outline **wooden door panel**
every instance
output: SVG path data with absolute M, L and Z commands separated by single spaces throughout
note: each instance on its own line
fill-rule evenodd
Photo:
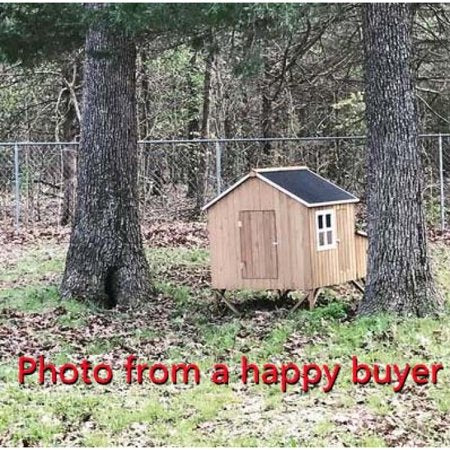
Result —
M 240 237 L 242 274 L 243 279 L 278 279 L 277 235 L 276 232 L 275 210 L 248 210 L 239 212 Z

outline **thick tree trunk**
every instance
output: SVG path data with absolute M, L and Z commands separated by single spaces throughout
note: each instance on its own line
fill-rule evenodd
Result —
M 78 168 L 77 207 L 61 290 L 62 297 L 91 300 L 108 307 L 148 297 L 150 292 L 149 268 L 144 253 L 138 217 L 137 174 L 137 128 L 136 105 L 136 50 L 132 41 L 122 32 L 103 25 L 98 25 L 87 33 L 82 128 Z
M 426 232 L 423 208 L 423 179 L 421 159 L 417 139 L 417 123 L 412 75 L 410 70 L 412 13 L 408 4 L 366 4 L 364 8 L 365 55 L 366 77 L 366 114 L 368 130 L 368 221 L 369 249 L 366 293 L 360 308 L 361 315 L 385 311 L 406 315 L 422 316 L 439 310 L 439 297 L 435 290 L 427 256 Z

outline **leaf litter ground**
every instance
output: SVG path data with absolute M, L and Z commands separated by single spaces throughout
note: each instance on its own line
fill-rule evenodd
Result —
M 34 446 L 183 445 L 282 446 L 286 445 L 317 446 L 325 445 L 380 446 L 406 445 L 419 446 L 450 445 L 449 416 L 449 314 L 439 319 L 413 319 L 402 321 L 382 316 L 369 319 L 355 319 L 358 293 L 347 287 L 324 291 L 315 310 L 290 313 L 295 298 L 282 302 L 272 294 L 243 292 L 235 297 L 243 316 L 236 317 L 215 300 L 209 287 L 208 257 L 205 226 L 201 223 L 167 225 L 157 224 L 143 231 L 158 293 L 153 299 L 137 308 L 118 308 L 107 311 L 92 306 L 59 301 L 57 288 L 61 275 L 68 234 L 55 230 L 2 238 L 0 285 L 0 445 Z M 442 362 L 447 369 L 438 386 L 409 386 L 399 394 L 394 394 L 389 386 L 353 386 L 344 375 L 333 391 L 325 395 L 317 388 L 306 394 L 293 386 L 284 395 L 274 386 L 241 385 L 236 376 L 242 353 L 258 364 L 293 361 L 299 364 L 312 361 L 347 366 L 352 354 L 369 363 Z M 32 382 L 20 387 L 17 382 L 17 358 L 24 354 L 35 357 L 42 355 L 56 364 L 79 361 L 88 355 L 92 362 L 107 362 L 119 370 L 127 355 L 136 354 L 145 362 L 196 362 L 207 375 L 215 362 L 226 362 L 232 370 L 232 380 L 228 386 L 216 386 L 204 379 L 200 385 L 157 386 L 147 383 L 129 386 L 118 380 L 107 386 L 40 386 Z M 446 236 L 433 236 L 433 256 L 440 285 L 449 301 L 450 283 L 450 251 Z

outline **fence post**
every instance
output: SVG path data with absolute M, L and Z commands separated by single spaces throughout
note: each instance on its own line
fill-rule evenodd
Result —
M 216 161 L 216 181 L 217 195 L 220 195 L 222 191 L 222 187 L 221 170 L 222 172 L 221 165 L 221 157 L 222 153 L 221 144 L 218 140 L 216 143 L 216 153 L 215 157 Z
M 15 190 L 15 224 L 16 230 L 18 233 L 20 226 L 20 186 L 19 163 L 19 147 L 17 143 L 15 143 L 14 148 L 14 168 Z
M 443 158 L 443 154 L 442 137 L 439 133 L 439 162 L 440 184 L 440 209 L 441 229 L 442 233 L 445 228 L 445 207 L 444 184 L 444 173 Z

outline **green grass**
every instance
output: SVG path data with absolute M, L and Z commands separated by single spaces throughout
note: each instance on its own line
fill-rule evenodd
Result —
M 312 311 L 300 310 L 292 313 L 287 309 L 262 311 L 250 309 L 239 319 L 217 305 L 208 288 L 196 282 L 196 274 L 208 267 L 208 253 L 201 249 L 188 250 L 180 248 L 148 250 L 148 255 L 154 271 L 159 301 L 168 300 L 156 314 L 148 304 L 135 311 L 109 313 L 89 305 L 59 300 L 57 282 L 62 270 L 63 250 L 56 248 L 50 251 L 35 249 L 14 264 L 0 268 L 0 324 L 10 330 L 15 352 L 31 351 L 33 345 L 46 346 L 46 356 L 58 365 L 90 355 L 97 361 L 104 355 L 124 355 L 133 350 L 143 361 L 194 362 L 201 368 L 202 378 L 200 385 L 153 385 L 147 380 L 141 385 L 125 385 L 120 366 L 112 384 L 107 386 L 40 386 L 28 380 L 24 387 L 17 384 L 16 354 L 0 357 L 0 442 L 10 445 L 47 446 L 83 445 L 97 447 L 114 445 L 229 446 L 362 446 L 371 447 L 391 445 L 450 445 L 450 436 L 443 431 L 450 411 L 449 346 L 450 338 L 449 313 L 440 318 L 400 319 L 383 315 L 367 318 L 351 318 L 351 296 L 339 297 L 331 290 L 325 291 L 317 308 Z M 297 386 L 289 386 L 285 395 L 277 385 L 242 385 L 239 381 L 239 362 L 243 354 L 259 366 L 269 361 L 279 365 L 284 362 L 342 364 L 342 370 L 335 389 L 327 395 L 315 388 L 305 395 Z M 407 381 L 407 394 L 394 394 L 391 386 L 354 386 L 349 378 L 351 355 L 366 363 L 443 363 L 446 368 L 440 375 L 438 384 L 417 388 Z M 440 290 L 450 305 L 450 248 L 440 245 L 433 248 L 434 265 Z M 230 385 L 217 386 L 210 382 L 211 368 L 217 362 L 227 363 L 230 368 Z M 406 437 L 396 437 L 389 425 L 395 410 L 395 421 L 406 428 Z M 242 302 L 255 300 L 255 293 L 247 291 L 237 295 Z M 50 319 L 48 326 L 33 328 L 35 324 Z
M 367 400 L 367 404 L 370 411 L 375 414 L 379 416 L 387 416 L 392 415 L 393 411 L 392 407 L 388 403 L 388 399 L 379 395 L 379 392 L 370 396 Z
M 19 282 L 25 280 L 29 283 L 35 282 L 61 272 L 63 268 L 64 260 L 64 251 L 58 247 L 50 247 L 46 248 L 35 248 L 27 251 L 25 255 L 21 257 L 18 264 L 7 263 L 7 270 L 0 270 L 0 285 L 3 283 Z
M 179 286 L 171 282 L 163 281 L 156 281 L 155 286 L 156 290 L 172 298 L 178 307 L 188 307 L 190 302 L 192 299 L 192 293 L 190 288 L 186 286 Z
M 110 439 L 110 438 L 106 433 L 100 432 L 88 432 L 84 434 L 84 435 L 81 442 L 81 445 L 85 447 L 108 447 Z
M 444 297 L 446 301 L 448 309 L 450 306 L 450 252 L 449 247 L 442 244 L 433 246 L 433 267 L 437 283 L 440 288 L 440 291 Z
M 279 323 L 274 326 L 272 331 L 266 336 L 261 345 L 257 353 L 258 359 L 263 360 L 267 359 L 271 356 L 279 354 L 283 354 L 284 345 L 289 337 L 292 333 L 295 328 L 293 321 L 291 321 L 284 323 Z
M 203 267 L 208 265 L 209 261 L 209 253 L 204 249 L 187 249 L 180 247 L 176 247 L 174 248 L 160 248 L 147 250 L 147 256 L 150 262 L 152 269 L 158 273 L 164 272 L 178 266 L 191 267 Z
M 28 286 L 4 289 L 0 291 L 0 304 L 2 308 L 12 308 L 19 311 L 31 313 L 35 312 L 39 312 L 52 309 L 61 304 L 59 297 L 57 286 L 30 285 Z
M 226 355 L 227 351 L 234 349 L 236 344 L 236 338 L 241 326 L 238 319 L 234 319 L 233 321 L 218 325 L 208 325 L 202 327 L 202 332 L 205 345 L 207 349 L 209 349 L 212 354 L 217 357 Z

